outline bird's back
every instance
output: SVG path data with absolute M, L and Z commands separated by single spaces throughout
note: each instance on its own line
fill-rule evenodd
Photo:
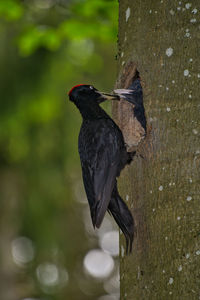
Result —
M 81 161 L 86 161 L 91 163 L 91 168 L 95 163 L 98 168 L 98 161 L 96 161 L 99 156 L 104 153 L 106 149 L 111 153 L 115 153 L 114 157 L 111 156 L 109 157 L 110 161 L 117 161 L 120 171 L 124 166 L 127 162 L 127 154 L 124 142 L 124 139 L 120 129 L 118 127 L 113 120 L 109 118 L 105 119 L 101 119 L 93 120 L 83 120 L 79 135 L 79 152 Z
M 79 136 L 79 152 L 81 161 L 83 180 L 88 200 L 90 207 L 91 215 L 94 227 L 99 227 L 100 226 L 111 199 L 111 195 L 116 182 L 116 177 L 118 177 L 122 168 L 126 165 L 128 157 L 124 143 L 123 137 L 121 131 L 111 119 L 98 119 L 94 120 L 83 120 Z

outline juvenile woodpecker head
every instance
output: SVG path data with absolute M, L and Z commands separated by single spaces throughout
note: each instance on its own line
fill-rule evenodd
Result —
M 91 103 L 93 102 L 98 104 L 105 101 L 106 100 L 120 100 L 119 96 L 117 95 L 112 95 L 104 93 L 99 92 L 96 88 L 91 85 L 80 84 L 75 86 L 69 91 L 68 96 L 69 94 L 69 99 L 77 105 L 77 104 L 82 103 L 87 103 L 88 101 Z

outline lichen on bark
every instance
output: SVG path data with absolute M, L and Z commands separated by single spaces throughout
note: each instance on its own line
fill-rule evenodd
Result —
M 199 122 L 199 87 L 200 81 L 199 58 L 199 44 L 200 40 L 199 21 L 200 2 L 196 0 L 189 3 L 185 1 L 138 1 L 124 0 L 119 2 L 119 50 L 118 67 L 119 74 L 128 60 L 132 60 L 139 71 L 143 82 L 144 102 L 148 123 L 152 128 L 151 147 L 147 141 L 144 150 L 146 157 L 136 156 L 132 164 L 123 171 L 119 179 L 120 189 L 123 199 L 127 199 L 135 220 L 136 234 L 132 256 L 123 256 L 124 240 L 120 239 L 121 258 L 120 256 L 121 299 L 200 299 L 200 242 L 199 169 L 200 159 L 199 136 L 200 131 Z M 113 115 L 120 126 L 120 121 L 117 117 L 122 108 L 120 104 L 115 104 L 113 108 Z M 121 83 L 118 81 L 118 89 Z

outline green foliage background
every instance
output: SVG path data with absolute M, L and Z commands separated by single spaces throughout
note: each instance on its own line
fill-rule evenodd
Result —
M 80 185 L 81 175 L 77 146 L 77 138 L 81 120 L 78 111 L 68 100 L 67 91 L 74 85 L 80 83 L 91 83 L 100 90 L 109 91 L 113 86 L 115 78 L 115 63 L 117 32 L 117 22 L 118 6 L 115 0 L 73 0 L 69 1 L 39 0 L 18 1 L 14 0 L 0 0 L 0 77 L 1 103 L 0 116 L 0 182 L 1 200 L 0 220 L 1 268 L 0 298 L 5 300 L 32 297 L 44 299 L 97 299 L 97 296 L 104 293 L 101 284 L 86 277 L 82 269 L 82 260 L 88 249 L 95 247 L 97 242 L 95 239 L 89 239 L 84 229 L 82 217 L 82 205 L 75 200 L 75 192 Z M 35 274 L 35 270 L 38 264 L 44 261 L 53 261 L 66 267 L 69 274 L 69 282 L 67 286 L 61 289 L 52 291 L 45 291 L 39 286 Z M 35 248 L 35 259 L 23 268 L 16 267 L 12 260 L 10 247 L 13 239 L 19 236 L 26 236 L 32 240 Z M 82 280 L 86 287 L 87 293 L 80 288 Z M 80 192 L 79 197 L 85 194 Z

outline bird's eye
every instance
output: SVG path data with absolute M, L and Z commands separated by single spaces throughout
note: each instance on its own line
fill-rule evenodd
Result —
M 89 86 L 90 89 L 94 89 L 93 86 Z

